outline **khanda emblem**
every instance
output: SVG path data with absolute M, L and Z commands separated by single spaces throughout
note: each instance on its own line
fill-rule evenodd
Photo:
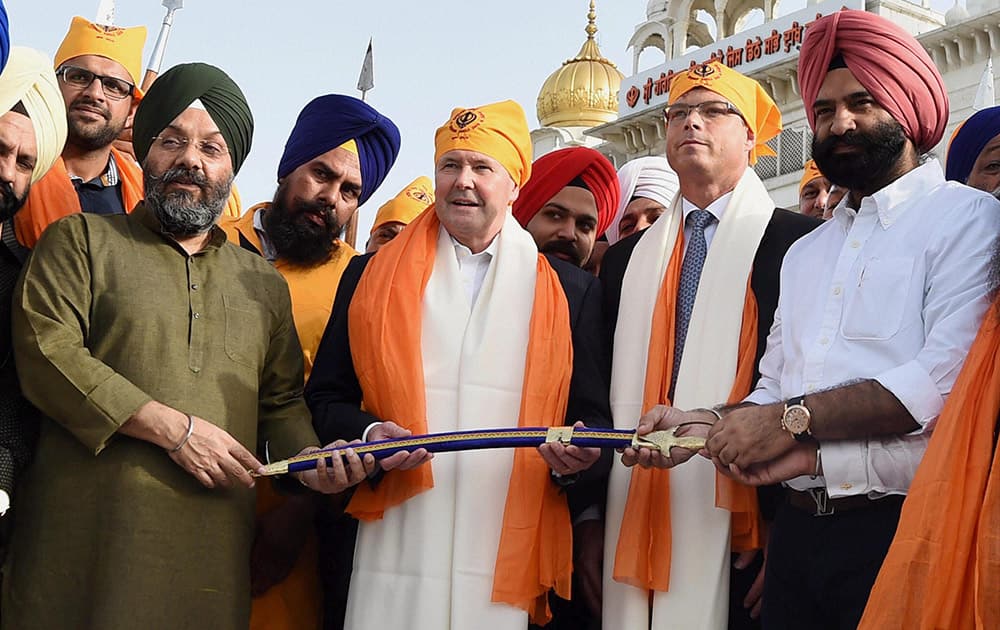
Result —
M 428 192 L 420 188 L 413 187 L 406 190 L 406 196 L 419 202 L 428 205 L 433 203 L 433 198 Z
M 451 130 L 455 133 L 462 134 L 470 132 L 479 127 L 486 118 L 481 111 L 473 109 L 468 109 L 462 111 L 453 118 L 450 125 Z
M 714 63 L 702 63 L 691 68 L 688 72 L 688 79 L 695 81 L 703 85 L 714 83 L 717 79 L 721 78 L 721 69 Z

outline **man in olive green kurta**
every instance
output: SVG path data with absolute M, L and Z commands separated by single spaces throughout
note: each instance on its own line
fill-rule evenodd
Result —
M 199 63 L 165 72 L 149 92 L 135 119 L 137 153 L 143 161 L 147 201 L 129 214 L 111 217 L 77 214 L 55 223 L 43 234 L 15 292 L 14 325 L 15 349 L 25 394 L 44 414 L 35 465 L 25 474 L 4 593 L 4 629 L 246 628 L 249 612 L 249 551 L 252 538 L 254 496 L 248 471 L 260 466 L 250 451 L 266 449 L 272 458 L 286 458 L 318 444 L 302 395 L 303 365 L 286 283 L 267 261 L 230 243 L 216 225 L 234 174 L 247 153 L 252 122 L 241 93 L 221 71 Z M 325 470 L 297 474 L 304 485 L 323 492 L 339 491 L 365 477 L 353 455 L 353 479 L 324 477 Z M 193 71 L 197 90 L 184 81 Z

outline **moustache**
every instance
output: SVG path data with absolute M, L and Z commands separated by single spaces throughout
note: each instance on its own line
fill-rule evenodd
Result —
M 558 239 L 554 239 L 544 244 L 539 251 L 545 254 L 563 254 L 570 257 L 574 262 L 580 262 L 580 253 L 574 244 L 569 241 Z
M 203 188 L 208 186 L 209 182 L 207 176 L 199 170 L 180 167 L 176 167 L 167 171 L 160 179 L 162 184 L 177 183 L 189 185 L 196 185 Z
M 103 117 L 107 120 L 110 120 L 111 116 L 111 110 L 87 97 L 81 96 L 72 103 L 70 109 L 74 109 L 80 106 L 86 106 L 90 108 L 98 110 Z

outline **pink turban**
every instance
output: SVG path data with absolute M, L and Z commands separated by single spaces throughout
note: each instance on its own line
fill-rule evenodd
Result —
M 800 52 L 798 71 L 800 91 L 810 124 L 815 131 L 815 119 L 812 108 L 833 58 L 839 53 L 852 74 L 893 118 L 901 124 L 907 135 L 922 153 L 933 148 L 943 137 L 949 114 L 947 92 L 937 68 L 919 42 L 902 28 L 882 17 L 865 11 L 843 10 L 814 21 L 810 24 Z

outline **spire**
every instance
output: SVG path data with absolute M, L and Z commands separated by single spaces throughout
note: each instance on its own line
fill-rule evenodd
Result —
M 588 36 L 588 40 L 593 40 L 597 31 L 596 20 L 595 1 L 591 0 L 587 17 L 588 17 L 588 24 L 585 30 Z

